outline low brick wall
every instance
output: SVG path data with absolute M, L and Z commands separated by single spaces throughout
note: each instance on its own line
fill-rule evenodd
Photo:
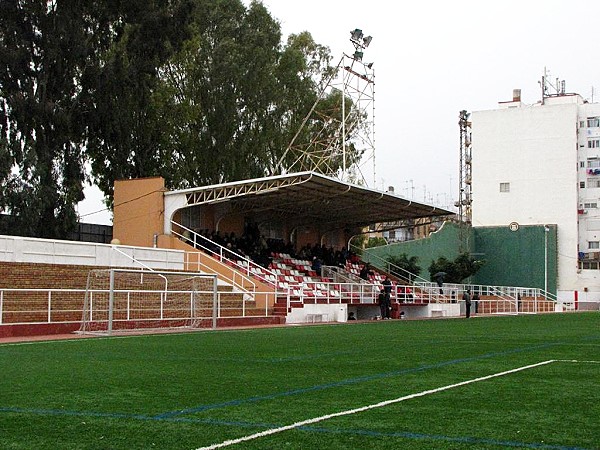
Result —
M 63 265 L 9 262 L 0 262 L 0 288 L 23 289 L 85 289 L 87 281 L 87 277 L 90 270 L 103 267 L 68 265 Z
M 26 336 L 70 333 L 78 330 L 81 325 L 86 286 L 89 272 L 94 269 L 108 269 L 103 267 L 51 264 L 0 262 L 0 289 L 5 289 L 2 296 L 2 311 L 0 327 L 0 337 Z M 169 293 L 167 301 L 161 305 L 160 294 L 156 293 L 156 300 L 151 298 L 143 305 L 143 309 L 131 310 L 137 320 L 157 317 L 157 311 L 161 311 L 167 325 L 169 319 L 178 318 L 190 302 L 189 294 Z M 242 323 L 249 324 L 250 317 L 240 317 L 243 313 L 243 293 L 220 292 L 221 317 L 218 321 L 219 326 L 233 326 Z M 199 296 L 197 315 L 208 317 L 212 316 L 212 293 Z M 115 319 L 123 318 L 123 304 L 128 303 L 125 294 L 117 294 L 115 299 L 116 308 L 122 312 L 115 312 Z M 264 310 L 247 307 L 246 315 L 264 315 Z M 195 288 L 210 290 L 212 285 L 212 280 L 205 285 L 201 281 Z M 264 323 L 281 323 L 281 319 L 264 318 Z M 102 302 L 101 297 L 107 294 L 96 294 L 96 302 Z M 102 311 L 96 313 L 97 319 L 102 319 Z M 52 292 L 49 299 L 49 290 L 62 290 L 56 292 Z M 24 289 L 28 291 L 14 291 L 14 289 Z

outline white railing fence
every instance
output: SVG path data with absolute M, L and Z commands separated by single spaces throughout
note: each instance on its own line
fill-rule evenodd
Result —
M 408 285 L 418 282 L 426 282 L 428 281 L 424 278 L 390 262 L 386 259 L 376 254 L 369 253 L 366 258 L 365 261 L 382 271 L 396 277 Z M 362 249 L 350 243 L 350 249 L 359 254 L 364 251 Z
M 0 293 L 0 325 L 16 324 L 63 323 L 81 323 L 86 289 L 11 289 L 1 288 Z M 170 290 L 168 298 L 163 290 L 147 290 L 143 292 L 145 299 L 140 299 L 140 290 L 119 290 L 112 291 L 122 299 L 119 311 L 125 320 L 134 320 L 138 312 L 143 311 L 146 316 L 143 320 L 172 320 L 193 318 L 195 311 L 194 298 L 201 294 L 212 295 L 212 291 L 182 291 Z M 254 301 L 246 295 L 217 291 L 217 318 L 232 317 L 265 317 L 270 315 L 269 307 L 257 308 Z M 90 292 L 90 309 L 88 313 L 91 318 L 100 317 L 107 311 L 107 298 L 110 293 L 109 289 L 97 289 Z M 174 301 L 177 296 L 180 300 L 187 295 L 190 301 Z

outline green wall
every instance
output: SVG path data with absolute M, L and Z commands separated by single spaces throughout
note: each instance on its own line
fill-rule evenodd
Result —
M 471 228 L 469 232 L 470 252 L 475 259 L 484 260 L 485 264 L 471 280 L 473 284 L 517 286 L 544 288 L 545 269 L 544 256 L 546 246 L 544 225 L 531 225 L 529 226 L 520 226 L 517 231 L 512 231 L 507 227 L 485 227 Z M 440 230 L 427 238 L 368 249 L 363 252 L 363 259 L 377 267 L 382 267 L 381 259 L 386 260 L 388 256 L 396 256 L 405 253 L 410 257 L 416 256 L 421 269 L 420 277 L 429 279 L 428 268 L 433 261 L 443 256 L 452 261 L 459 255 L 459 226 L 447 221 Z M 548 275 L 548 290 L 555 293 L 557 284 L 557 232 L 556 225 L 550 225 L 547 235 Z
M 545 268 L 544 260 L 545 246 L 545 233 L 543 225 L 532 225 L 528 226 L 520 226 L 517 231 L 512 231 L 507 227 L 484 227 L 474 228 L 474 247 L 477 253 L 476 258 L 485 260 L 485 264 L 473 278 L 474 283 L 483 284 L 520 286 L 544 288 Z M 556 292 L 557 278 L 557 230 L 556 225 L 550 225 L 547 237 L 548 269 L 548 292 Z
M 381 264 L 381 259 L 387 260 L 388 256 L 400 255 L 406 253 L 409 257 L 416 256 L 422 271 L 417 275 L 429 281 L 429 275 L 428 268 L 433 261 L 443 256 L 450 260 L 454 260 L 459 254 L 459 228 L 456 224 L 446 221 L 440 229 L 426 238 L 367 249 L 363 253 L 363 260 L 371 263 L 373 266 L 383 268 Z

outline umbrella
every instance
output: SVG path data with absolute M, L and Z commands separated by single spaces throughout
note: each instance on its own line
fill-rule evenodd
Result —
M 438 272 L 432 276 L 434 277 L 432 278 L 436 279 L 441 278 L 443 279 L 447 274 L 446 272 Z

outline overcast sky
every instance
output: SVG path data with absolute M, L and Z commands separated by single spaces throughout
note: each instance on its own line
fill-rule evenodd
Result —
M 438 0 L 408 2 L 383 0 L 358 1 L 354 0 L 262 0 L 271 15 L 281 23 L 284 41 L 288 34 L 309 31 L 317 43 L 329 47 L 336 63 L 344 53 L 351 54 L 355 51 L 349 40 L 351 30 L 358 28 L 374 38 L 364 53 L 363 61 L 374 62 L 375 80 L 376 186 L 380 190 L 393 185 L 398 195 L 444 207 L 452 204 L 458 193 L 459 147 L 458 114 L 460 110 L 473 111 L 495 109 L 499 101 L 511 100 L 513 88 L 521 89 L 523 102 L 533 104 L 540 100 L 541 90 L 538 83 L 547 67 L 551 80 L 566 80 L 566 92 L 577 92 L 590 101 L 595 88 L 594 102 L 600 101 L 600 0 L 464 0 L 460 1 Z M 103 208 L 101 203 L 89 201 L 78 210 L 83 214 Z M 84 216 L 84 222 L 109 223 L 107 214 Z

